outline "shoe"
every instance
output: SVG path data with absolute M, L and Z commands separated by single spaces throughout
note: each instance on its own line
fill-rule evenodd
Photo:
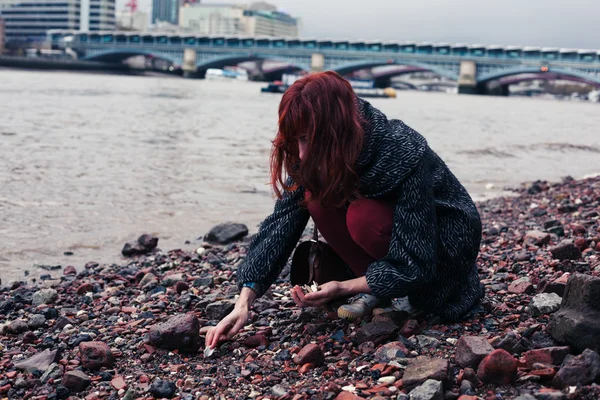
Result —
M 367 316 L 371 314 L 373 309 L 381 303 L 377 297 L 367 294 L 360 294 L 351 299 L 352 302 L 350 304 L 346 304 L 339 307 L 337 312 L 339 318 L 345 319 L 351 321 Z
M 415 314 L 418 310 L 411 305 L 407 296 L 406 297 L 393 299 L 389 307 L 381 308 L 375 308 L 372 313 L 374 316 L 390 312 L 397 311 L 404 311 L 410 314 Z

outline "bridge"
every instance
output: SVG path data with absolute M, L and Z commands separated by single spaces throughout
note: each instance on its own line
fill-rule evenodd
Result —
M 120 63 L 129 57 L 142 55 L 165 59 L 175 65 L 182 66 L 186 76 L 202 76 L 208 68 L 220 68 L 249 61 L 272 60 L 286 63 L 292 67 L 308 71 L 334 70 L 343 75 L 347 75 L 359 70 L 388 65 L 402 65 L 433 72 L 441 76 L 458 82 L 459 93 L 486 94 L 488 83 L 510 76 L 522 74 L 544 74 L 549 73 L 600 84 L 600 50 L 586 50 L 451 44 L 411 43 L 367 41 L 299 39 L 264 37 L 186 35 L 166 33 L 112 32 L 86 32 L 62 30 L 50 30 L 48 34 L 48 40 L 54 48 L 69 48 L 78 54 L 80 59 L 115 63 Z

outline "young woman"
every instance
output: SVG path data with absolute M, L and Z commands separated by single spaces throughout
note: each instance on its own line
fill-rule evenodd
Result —
M 278 197 L 273 214 L 266 218 L 249 246 L 245 260 L 238 270 L 237 278 L 241 293 L 234 310 L 207 334 L 206 346 L 214 347 L 221 341 L 230 339 L 246 324 L 252 302 L 264 294 L 276 279 L 292 252 L 311 216 L 325 240 L 348 265 L 355 277 L 344 281 L 334 281 L 323 284 L 318 292 L 305 294 L 300 287 L 292 287 L 292 297 L 298 306 L 320 306 L 342 296 L 356 296 L 354 303 L 339 307 L 338 316 L 350 319 L 365 316 L 382 300 L 408 297 L 412 306 L 427 313 L 433 313 L 448 321 L 460 321 L 485 295 L 477 273 L 476 261 L 481 237 L 480 217 L 470 196 L 441 159 L 428 146 L 425 138 L 399 120 L 390 120 L 366 101 L 356 97 L 350 84 L 333 71 L 310 75 L 294 83 L 284 94 L 279 107 L 279 130 L 273 144 L 271 163 L 272 185 Z

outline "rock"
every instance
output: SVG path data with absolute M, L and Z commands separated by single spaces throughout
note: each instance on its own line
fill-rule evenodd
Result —
M 470 367 L 476 369 L 480 362 L 488 355 L 494 351 L 494 349 L 485 337 L 473 336 L 461 336 L 457 343 L 455 361 L 461 368 Z
M 443 387 L 442 382 L 438 381 L 439 380 L 428 379 L 421 385 L 412 390 L 409 394 L 411 400 L 444 400 L 443 391 Z
M 377 320 L 379 321 L 367 323 L 356 331 L 356 334 L 353 340 L 358 344 L 361 344 L 370 341 L 377 345 L 395 337 L 399 329 L 397 325 L 390 320 Z
M 174 397 L 177 389 L 175 383 L 166 381 L 160 379 L 156 379 L 151 385 L 149 390 L 151 395 L 155 398 L 159 399 L 164 398 L 170 399 Z
M 169 287 L 174 285 L 178 282 L 184 280 L 184 275 L 181 273 L 173 273 L 168 275 L 164 276 L 161 282 L 161 285 L 165 287 Z
M 588 242 L 585 238 L 579 237 L 574 240 L 574 245 L 581 251 L 583 251 L 587 249 L 588 247 Z
M 295 364 L 302 365 L 308 363 L 310 363 L 316 366 L 322 365 L 324 362 L 324 355 L 320 347 L 316 344 L 311 343 L 304 346 L 300 352 L 294 356 L 293 360 Z
M 419 356 L 409 361 L 403 377 L 403 385 L 408 391 L 420 385 L 429 379 L 440 381 L 445 385 L 450 385 L 449 366 L 448 360 L 436 358 L 431 358 L 424 356 Z
M 528 367 L 531 368 L 533 364 L 538 363 L 552 365 L 560 365 L 568 354 L 570 354 L 570 350 L 568 346 L 557 346 L 551 347 L 531 350 L 524 353 L 523 356 Z
M 204 240 L 211 243 L 226 244 L 242 239 L 248 235 L 248 230 L 247 226 L 243 224 L 231 223 L 223 223 L 225 224 L 220 224 L 214 227 L 204 236 Z
M 364 400 L 364 398 L 358 396 L 348 391 L 341 391 L 335 398 L 335 400 Z
M 79 344 L 79 348 L 82 366 L 89 370 L 98 370 L 104 367 L 108 368 L 112 367 L 114 362 L 112 353 L 109 347 L 106 343 L 98 341 L 92 341 L 90 342 L 83 342 Z
M 30 329 L 34 330 L 40 328 L 44 326 L 46 322 L 46 319 L 44 315 L 40 314 L 34 314 L 29 318 L 28 325 Z
M 276 397 L 281 397 L 287 395 L 288 391 L 281 385 L 278 384 L 271 387 L 271 393 Z
M 77 272 L 74 266 L 68 266 L 63 270 L 63 274 L 66 276 L 71 275 L 76 275 L 77 273 Z
M 549 249 L 553 258 L 560 260 L 576 260 L 580 258 L 582 254 L 580 249 L 575 245 L 573 240 L 569 239 L 563 240 L 557 245 Z
M 44 304 L 51 304 L 58 299 L 58 294 L 56 290 L 48 288 L 49 289 L 42 289 L 34 293 L 32 299 L 32 305 L 37 306 Z
M 197 288 L 202 287 L 214 288 L 214 277 L 212 276 L 206 276 L 204 277 L 196 278 L 193 282 L 193 286 Z
M 543 226 L 545 230 L 548 230 L 549 228 L 562 226 L 562 224 L 559 220 L 553 219 L 549 220 L 547 220 L 545 221 Z
M 526 243 L 533 244 L 537 246 L 541 246 L 549 243 L 551 239 L 551 235 L 548 233 L 540 231 L 532 230 L 534 231 L 528 231 L 525 236 L 524 240 Z
M 29 330 L 28 324 L 24 321 L 20 319 L 18 319 L 13 321 L 8 325 L 7 330 L 9 333 L 17 335 L 18 334 L 25 332 Z
M 80 370 L 75 370 L 71 371 L 67 371 L 63 376 L 62 381 L 62 385 L 68 389 L 73 392 L 79 392 L 85 390 L 89 385 L 91 383 L 91 379 L 84 372 Z
M 149 272 L 143 276 L 139 283 L 139 286 L 143 288 L 145 287 L 149 287 L 154 286 L 158 284 L 158 278 L 153 273 Z
M 152 252 L 157 246 L 159 238 L 149 235 L 143 233 L 138 239 L 136 244 L 132 245 L 130 243 L 126 243 L 123 248 L 121 252 L 123 256 L 128 257 L 147 254 Z
M 400 332 L 401 335 L 407 338 L 413 335 L 420 333 L 423 328 L 419 325 L 418 321 L 414 319 L 410 319 L 404 324 Z
M 417 335 L 416 337 L 418 344 L 421 348 L 434 348 L 438 346 L 439 342 L 436 338 L 431 337 L 423 335 Z
M 166 321 L 152 326 L 149 333 L 149 343 L 157 347 L 171 350 L 178 349 L 187 352 L 197 352 L 200 346 L 200 325 L 198 319 L 192 314 L 185 314 L 172 317 Z
M 540 288 L 542 292 L 547 293 L 555 293 L 562 297 L 564 293 L 568 280 L 570 276 L 570 273 L 565 273 L 560 277 L 546 284 L 541 288 Z
M 559 343 L 568 345 L 580 352 L 588 348 L 598 350 L 600 346 L 600 300 L 600 278 L 579 274 L 574 274 L 569 278 L 560 309 L 551 315 L 547 329 L 551 336 Z
M 528 278 L 521 278 L 514 281 L 509 285 L 508 290 L 510 293 L 519 294 L 531 294 L 535 291 L 533 285 Z
M 269 341 L 264 335 L 260 334 L 256 334 L 245 339 L 243 343 L 243 345 L 247 347 L 254 348 L 261 346 L 267 346 L 269 345 Z
M 528 311 L 535 317 L 544 314 L 549 314 L 557 311 L 560 307 L 562 299 L 558 294 L 554 293 L 542 293 L 534 296 L 528 306 Z
M 175 287 L 174 287 L 176 292 L 179 294 L 180 294 L 183 292 L 188 290 L 189 289 L 189 285 L 188 283 L 183 281 L 178 281 L 180 282 L 176 282 Z
M 548 228 L 547 230 L 549 233 L 554 234 L 560 237 L 566 236 L 565 235 L 564 227 L 562 226 L 556 226 L 554 227 Z
M 513 356 L 503 349 L 497 349 L 483 359 L 478 367 L 477 372 L 478 377 L 485 383 L 490 383 L 504 385 L 510 384 L 515 380 L 517 373 L 518 362 Z
M 234 308 L 236 302 L 229 300 L 224 300 L 220 301 L 217 301 L 210 304 L 206 307 L 205 313 L 205 317 L 211 320 L 221 320 L 231 312 Z
M 553 385 L 559 388 L 563 388 L 569 386 L 577 386 L 590 384 L 600 378 L 600 355 L 594 351 L 587 348 L 583 353 L 575 357 L 573 357 L 565 361 L 553 379 Z
M 117 390 L 125 389 L 127 386 L 126 382 L 125 381 L 122 376 L 117 376 L 111 380 L 111 386 Z
M 86 293 L 93 292 L 93 286 L 91 283 L 87 282 L 82 284 L 77 288 L 77 294 L 81 295 L 85 295 Z
M 59 354 L 58 350 L 51 350 L 47 349 L 42 352 L 38 353 L 27 359 L 21 361 L 15 362 L 15 368 L 21 370 L 31 373 L 35 371 L 46 371 L 53 363 L 59 359 Z
M 385 362 L 389 362 L 394 360 L 398 358 L 406 358 L 409 352 L 405 345 L 402 342 L 396 341 L 395 342 L 391 342 L 381 346 L 375 351 L 374 357 L 376 361 Z

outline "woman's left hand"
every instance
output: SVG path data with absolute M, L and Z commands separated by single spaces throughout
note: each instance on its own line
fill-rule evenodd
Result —
M 316 307 L 321 306 L 343 295 L 341 282 L 335 281 L 331 281 L 319 286 L 319 291 L 305 294 L 302 288 L 297 285 L 292 288 L 291 293 L 293 299 L 296 304 L 301 307 Z

